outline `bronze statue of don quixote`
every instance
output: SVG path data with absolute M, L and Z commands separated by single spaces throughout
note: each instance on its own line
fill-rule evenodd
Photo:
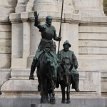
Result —
M 38 28 L 41 33 L 41 40 L 39 44 L 38 48 L 32 62 L 30 75 L 29 78 L 30 79 L 34 80 L 34 72 L 37 66 L 37 70 L 38 84 L 38 91 L 40 91 L 41 98 L 40 102 L 42 103 L 46 103 L 55 104 L 55 94 L 54 89 L 59 87 L 59 83 L 61 87 L 62 97 L 61 103 L 70 103 L 70 86 L 72 83 L 72 88 L 74 88 L 78 93 L 79 89 L 78 85 L 79 83 L 79 74 L 77 70 L 78 66 L 78 64 L 77 59 L 73 51 L 68 50 L 71 46 L 72 45 L 68 42 L 70 41 L 65 41 L 63 45 L 64 49 L 60 51 L 59 52 L 61 38 L 62 20 L 64 1 L 65 0 L 62 0 L 61 17 L 60 25 L 59 36 L 57 37 L 55 28 L 52 24 L 52 18 L 51 16 L 47 16 L 46 19 L 46 23 L 42 25 L 40 24 L 39 19 L 39 14 L 36 12 L 34 12 L 34 16 L 35 20 L 34 26 Z M 54 41 L 53 40 L 57 41 L 59 42 L 58 47 L 58 52 L 56 55 L 56 45 Z M 67 87 L 67 90 L 65 90 L 65 87 Z M 65 98 L 66 97 L 68 98 Z

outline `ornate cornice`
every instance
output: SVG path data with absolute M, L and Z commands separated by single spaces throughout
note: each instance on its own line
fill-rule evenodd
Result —
M 10 14 L 9 20 L 10 18 L 11 23 L 19 23 L 28 21 L 32 21 L 33 23 L 34 19 L 34 12 L 24 12 L 20 13 L 14 13 Z M 69 14 L 65 13 L 64 15 L 63 13 L 63 17 L 62 21 L 65 23 L 79 23 L 80 19 L 80 15 L 78 14 Z M 49 15 L 53 17 L 53 22 L 60 22 L 60 18 L 61 20 L 60 16 L 61 18 L 60 13 L 57 12 L 53 13 L 55 12 L 51 13 L 48 13 L 48 14 Z M 42 15 L 42 12 L 39 16 L 39 18 L 40 22 L 44 22 L 47 15 L 47 14 L 47 13 L 43 13 Z

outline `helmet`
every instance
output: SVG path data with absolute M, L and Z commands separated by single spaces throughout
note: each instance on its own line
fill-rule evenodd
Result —
M 63 45 L 64 46 L 66 44 L 70 45 L 68 46 L 71 47 L 71 45 L 68 40 L 66 40 Z
M 52 20 L 52 17 L 51 16 L 47 16 L 46 19 L 46 21 L 50 19 Z

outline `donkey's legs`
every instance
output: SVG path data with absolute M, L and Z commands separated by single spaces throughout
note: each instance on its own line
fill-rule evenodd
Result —
M 67 103 L 70 103 L 70 85 L 68 85 L 67 88 L 67 93 L 66 91 L 67 97 Z
M 65 103 L 65 87 L 62 83 L 61 85 L 62 97 L 62 101 L 60 102 Z
M 50 102 L 51 104 L 55 104 L 55 96 L 54 92 L 53 92 L 49 94 L 50 98 Z

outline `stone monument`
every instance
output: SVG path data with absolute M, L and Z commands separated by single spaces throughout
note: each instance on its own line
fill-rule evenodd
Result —
M 4 0 L 4 2 L 0 2 L 0 9 L 1 13 L 0 18 L 0 59 L 1 59 L 0 66 L 0 80 L 1 90 L 3 95 L 13 95 L 17 96 L 25 94 L 32 94 L 37 92 L 37 79 L 35 73 L 35 81 L 28 80 L 31 63 L 34 55 L 37 49 L 40 39 L 40 34 L 38 30 L 34 26 L 34 11 L 38 11 L 39 13 L 41 23 L 44 23 L 44 19 L 47 15 L 51 15 L 53 18 L 53 24 L 57 30 L 57 34 L 59 33 L 60 17 L 61 4 L 61 0 L 16 0 Z M 107 18 L 104 13 L 103 8 L 103 0 L 65 0 L 64 7 L 63 20 L 62 29 L 62 33 L 61 50 L 63 45 L 62 45 L 65 40 L 69 40 L 72 45 L 72 49 L 75 53 L 79 60 L 79 64 L 80 84 L 80 90 L 86 93 L 90 93 L 100 95 L 107 92 L 107 86 L 104 84 L 107 84 L 106 79 L 107 81 L 107 65 L 106 67 L 107 61 L 107 35 L 106 37 L 107 31 Z

